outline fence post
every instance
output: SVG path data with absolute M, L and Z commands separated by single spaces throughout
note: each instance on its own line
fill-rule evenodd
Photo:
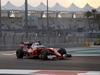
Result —
M 31 34 L 29 37 L 29 42 L 31 39 Z
M 36 42 L 38 39 L 38 33 L 35 34 L 36 40 L 35 38 Z
M 22 36 L 22 40 L 23 42 L 24 33 Z
M 59 40 L 59 44 L 60 42 L 60 36 L 62 35 L 58 34 Z
M 7 33 L 5 33 L 4 36 L 3 42 L 4 40 L 4 46 L 6 44 L 5 41 L 5 37 Z
M 55 43 L 55 38 L 56 36 L 54 34 L 54 45 Z
M 14 40 L 16 39 L 14 39 L 16 34 L 14 34 L 13 37 L 13 46 L 15 44 Z

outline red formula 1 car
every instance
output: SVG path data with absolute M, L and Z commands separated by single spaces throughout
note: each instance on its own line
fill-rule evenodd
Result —
M 16 52 L 17 59 L 18 58 L 23 58 L 25 56 L 32 57 L 36 57 L 44 60 L 51 59 L 63 59 L 71 57 L 71 54 L 67 54 L 66 50 L 63 48 L 61 48 L 58 50 L 54 48 L 48 47 L 46 47 L 39 42 L 34 43 L 26 42 L 22 42 L 19 44 L 19 48 Z

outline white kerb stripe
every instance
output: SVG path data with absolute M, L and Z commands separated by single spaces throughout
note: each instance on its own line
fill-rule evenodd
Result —
M 86 73 L 78 73 L 78 75 L 100 75 L 100 71 L 90 71 Z
M 29 74 L 33 72 L 37 72 L 41 70 L 20 70 L 8 69 L 0 69 L 0 74 Z

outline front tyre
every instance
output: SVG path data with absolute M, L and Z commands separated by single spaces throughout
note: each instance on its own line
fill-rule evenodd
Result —
M 64 48 L 60 48 L 58 51 L 64 58 L 64 54 L 66 57 L 70 57 L 68 58 L 72 57 L 71 54 L 67 54 L 66 50 Z
M 61 48 L 57 51 L 62 55 L 67 53 L 65 49 L 64 48 Z
M 67 57 L 72 57 L 71 54 L 67 54 Z
M 18 49 L 16 52 L 17 59 L 18 58 L 20 58 L 18 59 L 23 58 L 24 54 L 24 51 L 22 49 Z

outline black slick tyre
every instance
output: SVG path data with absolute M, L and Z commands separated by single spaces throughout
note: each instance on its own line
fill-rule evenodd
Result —
M 46 50 L 42 50 L 41 55 L 41 59 L 46 60 L 48 59 L 47 54 L 48 56 L 48 52 Z
M 71 54 L 67 54 L 67 57 L 72 57 Z
M 24 51 L 22 49 L 18 49 L 16 52 L 17 59 L 18 58 L 20 58 L 18 59 L 23 58 L 24 54 Z
M 62 55 L 67 53 L 65 49 L 64 48 L 61 48 L 57 51 Z

